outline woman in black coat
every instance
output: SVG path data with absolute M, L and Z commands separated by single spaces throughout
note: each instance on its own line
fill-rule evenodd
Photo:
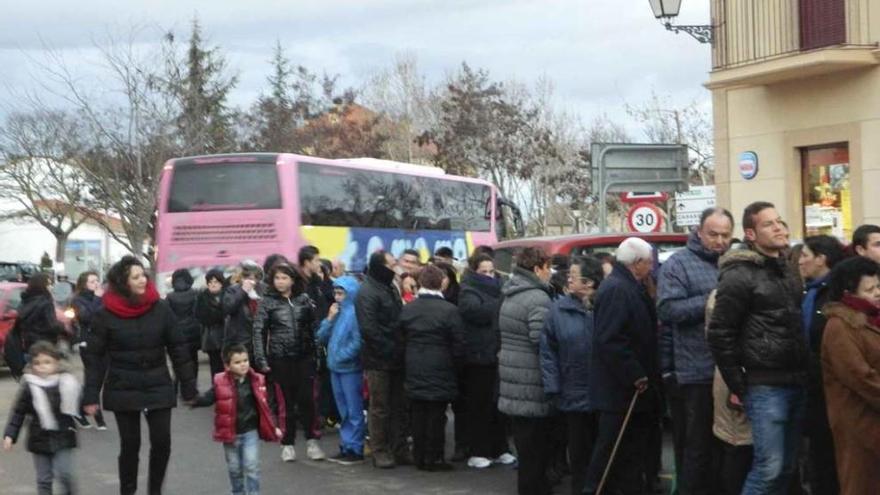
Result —
M 224 314 L 227 318 L 224 334 L 223 347 L 238 344 L 244 345 L 248 350 L 253 366 L 255 362 L 253 351 L 253 321 L 258 305 L 266 286 L 263 282 L 263 269 L 252 261 L 243 261 L 237 269 L 231 280 L 231 285 L 224 290 L 222 300 Z
M 222 271 L 217 269 L 212 269 L 205 274 L 206 288 L 199 293 L 196 303 L 196 318 L 201 328 L 201 348 L 209 357 L 211 376 L 224 371 L 224 367 L 221 354 L 224 338 L 225 315 L 223 309 L 223 293 L 226 286 L 226 279 Z
M 194 368 L 196 383 L 198 374 L 198 351 L 201 345 L 201 329 L 196 316 L 196 304 L 198 292 L 192 289 L 194 280 L 188 269 L 179 269 L 172 272 L 172 284 L 173 292 L 167 294 L 166 299 L 175 316 L 177 330 L 185 339 L 190 360 L 197 364 Z
M 86 370 L 86 386 L 83 401 L 87 414 L 96 413 L 101 393 L 104 408 L 115 413 L 121 441 L 121 448 L 118 460 L 120 493 L 124 495 L 134 494 L 137 489 L 138 461 L 141 436 L 141 413 L 145 415 L 150 432 L 151 446 L 148 485 L 148 494 L 160 495 L 171 450 L 171 410 L 176 404 L 175 390 L 166 363 L 170 356 L 185 401 L 192 401 L 196 395 L 194 365 L 189 356 L 185 339 L 176 330 L 174 315 L 167 303 L 161 300 L 152 282 L 147 279 L 142 263 L 132 256 L 126 256 L 112 266 L 107 275 L 109 287 L 103 298 L 104 308 L 98 312 L 92 323 L 92 331 L 87 346 L 94 358 L 94 365 Z
M 405 343 L 405 389 L 411 403 L 413 450 L 416 465 L 418 469 L 430 471 L 444 471 L 452 468 L 443 457 L 445 439 L 446 405 L 458 396 L 457 381 L 457 371 L 464 359 L 463 325 L 456 306 L 444 300 L 442 291 L 449 284 L 443 269 L 428 265 L 419 275 L 420 290 L 418 299 L 404 307 L 400 315 L 399 324 Z
M 42 340 L 57 344 L 63 328 L 56 316 L 55 304 L 51 292 L 52 285 L 49 276 L 43 272 L 34 275 L 29 279 L 27 287 L 21 295 L 21 302 L 15 324 L 16 329 L 22 340 L 24 354 L 36 342 Z
M 493 259 L 485 254 L 476 254 L 469 261 L 469 270 L 463 278 L 459 295 L 458 308 L 464 326 L 465 362 L 461 383 L 463 387 L 461 391 L 466 407 L 467 437 L 470 443 L 468 466 L 475 468 L 487 468 L 495 461 L 510 465 L 515 459 L 508 451 L 503 419 L 497 410 L 498 360 L 499 340 L 497 330 L 497 318 L 501 300 L 501 280 L 496 276 Z
M 79 342 L 81 359 L 85 370 L 92 366 L 92 356 L 87 344 L 91 331 L 93 318 L 102 307 L 103 288 L 101 286 L 98 274 L 93 271 L 85 271 L 78 276 L 72 305 L 75 314 L 74 323 L 76 330 L 76 337 Z M 100 407 L 94 415 L 98 430 L 106 430 L 106 424 Z M 87 428 L 91 426 L 81 408 L 81 416 L 76 418 L 81 428 Z

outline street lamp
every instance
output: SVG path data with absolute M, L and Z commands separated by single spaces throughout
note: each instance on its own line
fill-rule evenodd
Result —
M 662 21 L 667 30 L 677 33 L 684 32 L 690 35 L 698 41 L 702 43 L 712 43 L 713 39 L 713 26 L 709 25 L 672 25 L 671 20 L 678 16 L 681 4 L 681 0 L 649 0 L 654 16 Z

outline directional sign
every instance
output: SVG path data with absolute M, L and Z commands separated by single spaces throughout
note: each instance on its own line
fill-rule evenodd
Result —
M 641 203 L 633 206 L 629 211 L 627 218 L 628 225 L 631 231 L 642 233 L 657 232 L 661 231 L 663 219 L 662 214 L 659 208 L 652 204 L 648 203 Z
M 715 186 L 691 186 L 688 191 L 675 194 L 675 210 L 676 214 L 675 223 L 679 226 L 687 226 L 698 225 L 700 215 L 706 208 L 712 208 L 716 206 L 715 190 Z
M 689 212 L 701 212 L 706 209 L 714 207 L 716 203 L 714 198 L 694 198 L 696 199 L 676 200 L 676 211 L 680 213 Z

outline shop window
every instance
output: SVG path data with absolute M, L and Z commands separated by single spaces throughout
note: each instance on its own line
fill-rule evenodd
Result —
M 852 233 L 851 187 L 848 144 L 844 143 L 829 146 L 805 148 L 801 150 L 802 157 L 803 197 L 805 226 L 804 231 L 806 236 L 826 234 L 834 236 L 842 241 L 848 240 Z

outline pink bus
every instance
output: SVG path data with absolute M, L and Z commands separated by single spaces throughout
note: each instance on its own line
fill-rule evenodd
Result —
M 483 180 L 447 175 L 439 168 L 372 159 L 330 160 L 291 154 L 257 153 L 217 155 L 172 159 L 165 163 L 158 196 L 157 251 L 157 273 L 160 287 L 165 285 L 177 268 L 189 268 L 196 278 L 212 267 L 230 268 L 245 258 L 261 262 L 270 253 L 281 253 L 294 260 L 299 247 L 310 244 L 318 247 L 323 258 L 342 260 L 349 271 L 362 271 L 370 253 L 383 248 L 398 256 L 406 249 L 418 249 L 424 260 L 443 245 L 452 248 L 456 258 L 465 259 L 474 247 L 523 235 L 522 218 L 516 206 L 500 197 L 495 186 Z

